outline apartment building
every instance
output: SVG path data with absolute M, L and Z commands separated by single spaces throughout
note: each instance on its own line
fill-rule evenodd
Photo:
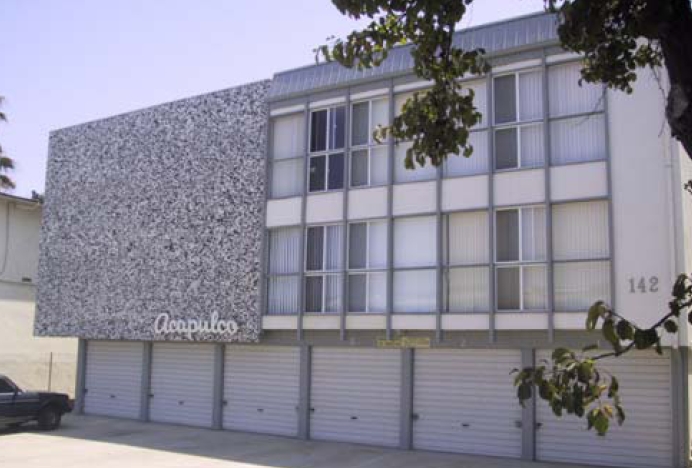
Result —
M 690 270 L 690 203 L 681 186 L 691 173 L 689 161 L 666 128 L 659 80 L 651 73 L 641 72 L 632 96 L 579 82 L 580 58 L 559 48 L 553 16 L 540 14 L 464 30 L 455 39 L 465 47 L 485 47 L 493 71 L 464 81 L 484 119 L 471 131 L 472 157 L 451 155 L 440 168 L 428 165 L 407 171 L 403 163 L 410 142 L 374 139 L 374 128 L 390 124 L 410 96 L 431 86 L 412 75 L 409 47 L 396 48 L 380 68 L 365 71 L 347 70 L 331 62 L 278 73 L 272 79 L 53 132 L 42 253 L 37 334 L 80 337 L 79 409 L 88 413 L 391 447 L 630 467 L 682 467 L 689 460 L 689 332 L 686 324 L 675 337 L 666 337 L 664 355 L 639 352 L 604 364 L 620 379 L 628 420 L 599 439 L 574 417 L 556 418 L 542 400 L 521 408 L 509 372 L 514 368 L 542 363 L 555 346 L 582 347 L 600 338 L 584 331 L 585 312 L 596 299 L 607 300 L 623 317 L 648 325 L 664 312 L 676 274 Z

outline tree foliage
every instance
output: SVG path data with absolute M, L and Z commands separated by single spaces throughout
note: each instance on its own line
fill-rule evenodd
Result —
M 6 155 L 3 151 L 2 146 L 0 146 L 0 190 L 6 190 L 15 188 L 15 184 L 8 174 L 12 170 L 14 169 L 14 161 Z M 6 115 L 0 111 L 0 121 L 7 121 Z M 0 96 L 0 105 L 1 105 L 4 97 Z
M 376 129 L 376 139 L 392 136 L 396 140 L 412 140 L 405 162 L 407 169 L 426 164 L 440 165 L 451 154 L 471 157 L 473 149 L 469 142 L 469 129 L 483 118 L 474 105 L 474 92 L 465 89 L 460 80 L 470 75 L 482 75 L 491 69 L 482 49 L 463 50 L 454 40 L 454 32 L 473 0 L 331 0 L 341 13 L 355 19 L 368 18 L 371 22 L 361 30 L 354 31 L 345 38 L 330 38 L 329 43 L 316 48 L 317 56 L 336 61 L 347 67 L 368 68 L 379 66 L 394 46 L 408 44 L 412 47 L 413 73 L 422 79 L 431 81 L 431 89 L 417 93 L 404 104 L 401 114 L 395 117 L 391 126 Z M 672 132 L 692 158 L 692 8 L 689 0 L 545 0 L 546 9 L 556 14 L 558 21 L 558 35 L 563 48 L 581 54 L 584 58 L 580 81 L 604 83 L 609 88 L 631 93 L 639 68 L 650 67 L 660 77 L 660 67 L 666 67 L 669 88 L 666 97 L 666 117 Z M 601 435 L 606 433 L 613 419 L 622 424 L 626 415 L 620 400 L 618 378 L 597 365 L 602 359 L 621 356 L 633 349 L 653 349 L 661 353 L 661 335 L 678 331 L 678 318 L 689 311 L 692 299 L 692 279 L 682 274 L 675 284 L 668 312 L 649 328 L 641 328 L 600 302 L 593 305 L 588 314 L 586 329 L 599 329 L 612 350 L 607 352 L 599 351 L 597 346 L 590 346 L 578 353 L 567 349 L 555 349 L 550 363 L 516 371 L 515 381 L 519 400 L 523 404 L 536 393 L 549 403 L 556 415 L 571 414 L 587 418 L 589 427 Z M 692 181 L 686 187 L 692 193 Z

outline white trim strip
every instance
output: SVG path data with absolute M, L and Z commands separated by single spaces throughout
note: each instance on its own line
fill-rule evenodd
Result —
M 433 81 L 418 81 L 399 85 L 394 86 L 394 92 L 397 93 L 420 89 L 430 87 L 433 85 Z
M 534 67 L 541 67 L 542 62 L 539 58 L 530 60 L 515 62 L 505 65 L 495 67 L 494 66 L 492 70 L 493 74 L 498 74 L 508 72 L 519 71 L 523 71 L 523 69 Z
M 366 91 L 362 92 L 351 95 L 351 101 L 355 101 L 374 97 L 379 96 L 383 97 L 387 97 L 388 92 L 388 88 L 379 88 L 374 90 Z
M 305 104 L 299 104 L 297 105 L 273 109 L 270 112 L 270 116 L 275 117 L 273 116 L 278 116 L 295 113 L 299 112 L 303 112 L 305 108 Z
M 546 61 L 548 64 L 559 63 L 568 61 L 579 60 L 583 58 L 579 54 L 569 52 L 571 53 L 565 53 L 561 54 L 553 55 L 546 57 Z
M 321 107 L 326 107 L 338 104 L 346 103 L 346 98 L 343 96 L 339 97 L 312 102 L 309 105 L 309 109 L 313 109 Z

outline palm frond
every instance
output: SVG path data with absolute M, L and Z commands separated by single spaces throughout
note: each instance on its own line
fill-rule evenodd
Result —
M 3 156 L 0 153 L 0 170 L 5 170 L 5 171 L 16 168 L 15 167 L 14 161 L 13 159 L 9 157 Z
M 15 188 L 16 186 L 15 184 L 8 176 L 0 174 L 0 190 L 4 189 L 6 190 L 10 190 Z

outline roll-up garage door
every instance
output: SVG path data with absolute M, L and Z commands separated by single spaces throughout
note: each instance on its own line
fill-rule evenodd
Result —
M 212 425 L 214 366 L 214 346 L 209 344 L 165 343 L 153 344 L 150 409 L 150 420 L 155 421 L 207 427 Z
M 89 414 L 113 416 L 127 418 L 138 418 L 140 414 L 143 355 L 144 351 L 142 343 L 130 342 L 102 341 L 91 341 L 87 342 L 85 412 Z
M 521 352 L 517 350 L 468 350 L 416 350 L 414 360 L 414 405 L 413 446 L 418 449 L 512 457 L 520 457 L 522 452 L 521 408 L 516 398 L 516 393 L 510 371 L 521 366 Z
M 401 354 L 398 350 L 340 348 L 314 348 L 312 360 L 311 413 L 311 437 L 315 439 L 330 440 L 389 446 L 397 446 L 399 441 Z
M 546 402 L 539 399 L 537 403 L 537 421 L 539 425 L 536 436 L 538 460 L 573 462 L 600 465 L 652 468 L 657 467 L 670 467 L 672 463 L 672 422 L 670 360 L 668 353 L 660 357 L 652 351 L 633 354 L 600 362 L 599 366 L 615 375 L 620 383 L 620 393 L 627 418 L 622 427 L 612 422 L 606 437 L 598 437 L 595 432 L 586 430 L 586 420 L 571 416 L 555 417 Z M 537 359 L 550 359 L 551 351 L 542 351 L 537 355 Z
M 223 422 L 224 428 L 245 431 L 293 436 L 297 435 L 299 391 L 299 347 L 289 347 L 231 346 L 227 345 L 225 358 L 224 405 Z

